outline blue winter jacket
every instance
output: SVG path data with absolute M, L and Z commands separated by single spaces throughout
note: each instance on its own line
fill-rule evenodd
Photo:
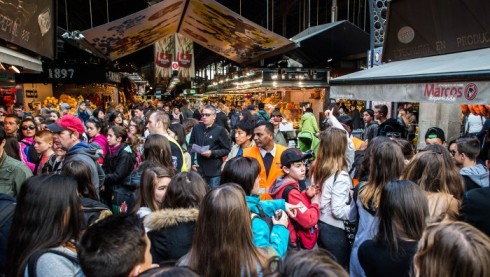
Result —
M 287 250 L 289 241 L 289 231 L 284 225 L 274 225 L 271 232 L 268 224 L 263 220 L 257 217 L 252 220 L 253 241 L 256 247 L 272 247 L 277 253 L 279 257 L 283 258 Z M 259 214 L 259 210 L 256 205 L 260 205 L 267 216 L 273 216 L 277 210 L 285 210 L 285 199 L 260 201 L 260 196 L 246 196 L 247 205 L 252 213 Z

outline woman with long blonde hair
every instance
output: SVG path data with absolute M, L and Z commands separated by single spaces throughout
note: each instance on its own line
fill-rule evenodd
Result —
M 321 192 L 320 215 L 319 225 L 320 233 L 318 240 L 318 245 L 332 253 L 339 264 L 346 268 L 348 267 L 349 259 L 350 247 L 344 225 L 344 221 L 348 220 L 350 207 L 349 202 L 349 193 L 352 186 L 352 181 L 349 175 L 348 163 L 346 157 L 346 152 L 348 148 L 348 137 L 347 132 L 343 129 L 334 116 L 330 116 L 329 120 L 332 122 L 333 126 L 340 126 L 340 128 L 334 127 L 329 127 L 320 134 L 320 143 L 316 159 L 311 169 L 310 176 L 314 185 L 319 186 Z
M 456 196 L 451 194 L 450 185 L 448 184 L 449 180 L 457 180 L 453 187 L 460 187 L 461 192 L 464 190 L 463 181 L 459 172 L 447 167 L 444 156 L 434 151 L 423 151 L 416 154 L 414 158 L 410 162 L 405 169 L 402 175 L 402 179 L 410 180 L 419 185 L 426 194 L 428 201 L 430 218 L 429 221 L 440 221 L 444 219 L 455 220 L 458 218 L 460 203 Z M 459 179 L 454 177 L 459 175 Z
M 355 239 L 352 248 L 350 259 L 350 276 L 366 276 L 359 262 L 358 255 L 358 248 L 366 240 L 371 239 L 376 235 L 377 225 L 375 221 L 375 215 L 380 203 L 381 193 L 385 185 L 390 182 L 399 179 L 405 166 L 404 156 L 399 145 L 390 140 L 390 141 L 383 142 L 373 149 L 371 157 L 365 157 L 370 159 L 370 164 L 368 181 L 360 184 L 358 196 L 354 202 L 352 200 L 350 216 L 351 221 L 358 220 L 358 227 Z
M 255 247 L 253 243 L 250 213 L 247 206 L 243 189 L 238 184 L 228 183 L 219 186 L 207 193 L 201 204 L 191 251 L 177 263 L 181 266 L 187 266 L 202 276 L 206 277 L 233 276 L 266 276 L 270 257 L 266 251 Z

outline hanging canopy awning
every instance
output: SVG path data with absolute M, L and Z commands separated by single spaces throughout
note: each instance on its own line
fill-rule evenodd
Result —
M 369 49 L 370 43 L 369 34 L 347 20 L 344 20 L 331 23 L 310 27 L 290 39 L 299 46 L 287 54 L 305 66 L 326 66 L 329 59 L 333 59 L 342 58 L 350 55 L 361 54 L 365 55 Z
M 20 66 L 29 71 L 42 72 L 42 63 L 40 59 L 32 57 L 10 49 L 0 46 L 0 62 L 11 65 Z
M 415 102 L 484 104 L 490 103 L 490 48 L 408 60 L 388 63 L 375 67 L 336 78 L 330 81 L 331 89 L 331 97 L 339 99 L 354 99 L 370 101 Z
M 115 60 L 151 45 L 157 41 L 176 33 L 180 33 L 189 39 L 218 54 L 240 64 L 250 63 L 260 59 L 283 53 L 296 47 L 293 42 L 266 29 L 248 20 L 213 0 L 165 0 L 136 13 L 114 21 L 82 32 L 87 41 L 110 60 Z

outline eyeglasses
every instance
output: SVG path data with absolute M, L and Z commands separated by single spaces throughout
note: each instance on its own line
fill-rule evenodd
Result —
M 454 150 L 452 150 L 449 151 L 451 155 L 452 156 L 454 157 L 455 156 L 457 152 Z
M 202 116 L 205 117 L 209 117 L 215 114 L 205 113 L 203 113 Z
M 27 125 L 29 126 L 23 126 L 21 127 L 23 131 L 24 130 L 29 130 L 27 129 L 31 130 L 34 130 L 35 128 L 35 126 L 31 125 Z

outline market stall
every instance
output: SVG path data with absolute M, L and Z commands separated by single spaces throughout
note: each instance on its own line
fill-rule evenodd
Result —
M 327 86 L 327 77 L 329 73 L 329 69 L 287 68 L 281 68 L 279 69 L 250 69 L 221 76 L 216 77 L 206 89 L 206 94 L 216 98 L 220 97 L 234 105 L 244 108 L 251 104 L 257 104 L 261 102 L 265 104 L 265 108 L 269 113 L 278 108 L 287 119 L 292 122 L 296 129 L 299 126 L 300 119 L 302 112 L 299 104 L 309 102 L 314 111 L 317 121 L 319 121 L 324 107 L 325 89 Z
M 476 50 L 388 63 L 377 67 L 336 78 L 331 80 L 331 98 L 357 99 L 369 101 L 406 102 L 420 102 L 419 125 L 421 134 L 424 134 L 426 129 L 433 126 L 440 126 L 447 131 L 449 137 L 455 136 L 461 132 L 461 104 L 478 105 L 485 105 L 490 103 L 490 48 Z

